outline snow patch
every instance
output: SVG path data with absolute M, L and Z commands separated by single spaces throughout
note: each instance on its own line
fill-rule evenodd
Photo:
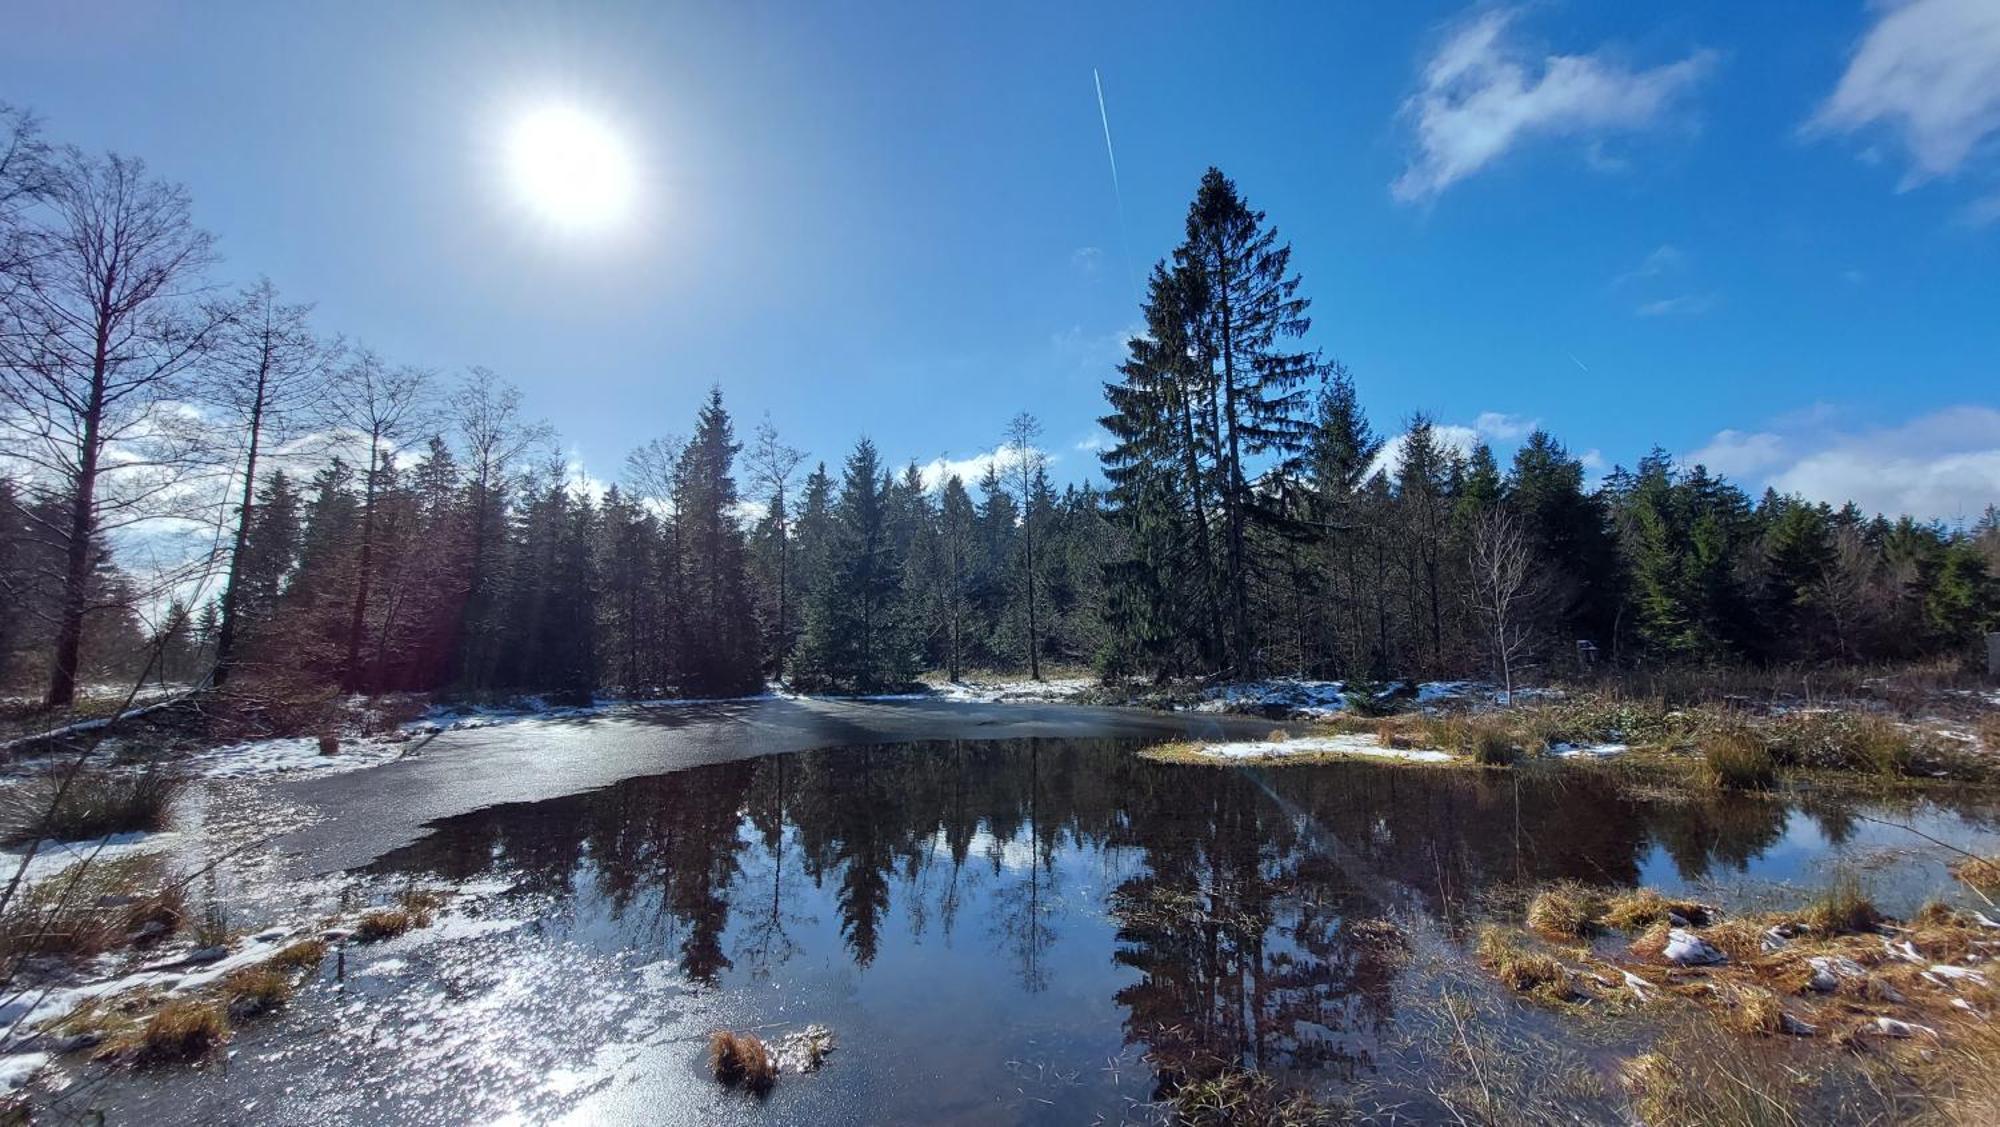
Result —
M 29 1052 L 0 1056 L 0 1090 L 12 1091 L 21 1087 L 38 1071 L 50 1062 L 50 1055 L 42 1052 Z
M 1595 744 L 1577 745 L 1558 743 L 1550 746 L 1549 750 L 1556 758 L 1573 759 L 1608 758 L 1625 754 L 1630 750 L 1629 745 L 1619 742 L 1608 742 Z
M 136 855 L 167 850 L 180 840 L 181 835 L 173 832 L 140 832 L 134 831 L 81 842 L 61 842 L 51 839 L 41 842 L 22 876 L 23 885 L 31 886 L 59 874 L 73 865 L 86 860 L 101 863 Z M 0 880 L 9 879 L 26 855 L 26 850 L 0 851 Z
M 408 749 L 401 744 L 359 740 L 343 740 L 338 754 L 321 755 L 316 737 L 285 737 L 243 743 L 201 752 L 190 758 L 190 765 L 197 774 L 210 779 L 241 779 L 280 775 L 291 777 L 332 775 L 379 766 L 400 758 Z
M 1251 760 L 1274 759 L 1313 754 L 1335 754 L 1429 763 L 1451 763 L 1452 757 L 1443 751 L 1424 749 L 1402 749 L 1383 747 L 1374 737 L 1350 734 L 1302 737 L 1276 741 L 1244 741 L 1202 744 L 1200 753 L 1207 757 L 1224 760 Z

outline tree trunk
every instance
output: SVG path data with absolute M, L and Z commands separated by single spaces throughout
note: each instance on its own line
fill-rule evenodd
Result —
M 251 412 L 243 487 L 238 521 L 234 534 L 230 565 L 223 594 L 214 661 L 210 677 L 211 686 L 218 689 L 225 685 L 232 670 L 233 650 L 238 630 L 241 572 L 253 512 L 255 475 L 259 455 L 269 362 L 267 358 L 261 361 Z
M 74 701 L 79 668 L 83 626 L 88 600 L 94 520 L 94 500 L 108 363 L 108 320 L 100 309 L 94 351 L 90 401 L 86 408 L 78 469 L 72 490 L 63 597 L 50 680 L 46 701 L 51 708 L 69 707 Z

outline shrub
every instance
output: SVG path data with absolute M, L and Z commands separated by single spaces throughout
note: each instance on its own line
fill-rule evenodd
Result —
M 762 1041 L 752 1034 L 718 1030 L 710 1035 L 710 1068 L 717 1081 L 729 1087 L 740 1086 L 759 1094 L 768 1091 L 777 1078 L 777 1068 L 772 1056 Z
M 172 804 L 188 783 L 183 776 L 162 770 L 126 771 L 83 769 L 72 773 L 66 769 L 38 774 L 0 793 L 0 844 L 21 845 L 46 837 L 65 842 L 87 841 L 118 833 L 161 830 L 167 827 Z
M 1721 729 L 1706 736 L 1703 742 L 1703 775 L 1708 785 L 1721 789 L 1752 790 L 1768 789 L 1774 784 L 1777 766 L 1769 750 L 1755 734 L 1740 725 Z

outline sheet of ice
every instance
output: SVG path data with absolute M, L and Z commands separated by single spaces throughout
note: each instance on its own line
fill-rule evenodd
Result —
M 1203 712 L 1230 712 L 1248 710 L 1284 709 L 1301 716 L 1328 716 L 1345 711 L 1347 706 L 1343 682 L 1279 678 L 1218 686 L 1209 690 L 1193 710 Z
M 1403 749 L 1383 747 L 1374 737 L 1354 734 L 1300 737 L 1277 741 L 1245 741 L 1204 744 L 1200 753 L 1208 757 L 1226 760 L 1253 760 L 1281 758 L 1311 754 L 1349 755 L 1428 763 L 1450 762 L 1452 757 L 1443 751 L 1424 749 Z
M 1567 759 L 1606 758 L 1621 755 L 1630 750 L 1628 744 L 1617 742 L 1596 743 L 1598 744 L 1576 745 L 1561 743 L 1551 745 L 1550 752 L 1557 757 Z

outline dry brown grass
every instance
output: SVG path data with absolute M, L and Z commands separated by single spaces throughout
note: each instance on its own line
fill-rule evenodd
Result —
M 1622 1075 L 1639 1121 L 1659 1127 L 1803 1127 L 1815 1119 L 1800 1108 L 1799 1075 L 1773 1054 L 1744 1051 L 1745 1042 L 1697 1021 L 1689 1021 L 1661 1036 L 1650 1051 L 1627 1062 Z
M 1700 771 L 1703 781 L 1712 788 L 1738 790 L 1763 790 L 1775 785 L 1777 765 L 1770 751 L 1756 733 L 1747 727 L 1738 725 L 1719 728 L 1703 737 L 1701 747 L 1703 757 Z
M 141 934 L 149 922 L 165 925 L 156 935 L 168 933 L 184 921 L 184 894 L 181 885 L 168 877 L 159 858 L 144 855 L 82 862 L 19 892 L 0 919 L 0 960 L 32 955 L 85 959 L 119 947 Z
M 1823 937 L 1872 932 L 1884 919 L 1867 896 L 1858 878 L 1849 873 L 1841 873 L 1829 889 L 1807 906 L 1801 915 L 1801 921 L 1816 935 Z
M 1768 989 L 1751 985 L 1739 985 L 1724 991 L 1721 1020 L 1727 1028 L 1744 1035 L 1771 1035 L 1783 1032 L 1783 1006 L 1777 996 Z
M 1518 992 L 1532 994 L 1545 1000 L 1566 1001 L 1573 996 L 1570 973 L 1560 960 L 1529 948 L 1520 933 L 1505 928 L 1489 925 L 1481 929 L 1476 944 L 1478 954 L 1503 984 Z
M 1689 900 L 1668 898 L 1653 888 L 1647 887 L 1618 892 L 1607 899 L 1603 915 L 1603 924 L 1620 932 L 1642 932 L 1658 923 L 1667 922 L 1671 916 L 1677 916 L 1692 926 L 1704 926 L 1710 922 L 1712 910 L 1705 905 Z
M 140 1024 L 108 1039 L 98 1055 L 102 1059 L 115 1060 L 139 1067 L 147 1067 L 198 1062 L 219 1048 L 227 1039 L 230 1031 L 227 1017 L 221 1002 L 183 999 L 168 1002 Z
M 756 1094 L 767 1093 L 777 1079 L 777 1068 L 774 1058 L 761 1039 L 753 1034 L 719 1030 L 711 1033 L 709 1041 L 709 1061 L 712 1074 L 719 1083 L 731 1087 L 742 1087 Z
M 242 968 L 225 976 L 218 986 L 231 1019 L 241 1021 L 266 1013 L 288 1002 L 293 994 L 293 977 L 291 971 L 267 964 Z
M 1544 889 L 1530 901 L 1526 919 L 1529 927 L 1543 936 L 1559 940 L 1586 938 L 1596 933 L 1607 906 L 1604 896 L 1598 891 L 1573 881 L 1563 881 Z
M 327 954 L 328 946 L 325 941 L 316 938 L 297 941 L 278 951 L 267 964 L 280 969 L 293 972 L 318 969 Z
M 353 938 L 360 943 L 380 942 L 406 933 L 418 925 L 415 916 L 409 911 L 399 908 L 380 908 L 371 910 L 363 914 L 356 925 Z
M 88 841 L 114 834 L 165 829 L 169 823 L 172 804 L 188 784 L 182 775 L 161 770 L 64 769 L 37 774 L 0 792 L 0 844 L 14 846 L 44 838 L 68 842 Z
M 1176 1087 L 1171 1098 L 1172 1122 L 1187 1127 L 1311 1127 L 1342 1122 L 1344 1118 L 1314 1099 L 1309 1093 L 1283 1090 L 1268 1074 L 1232 1066 L 1205 1078 L 1187 1080 Z
M 1967 859 L 1952 867 L 1952 875 L 1961 882 L 1983 893 L 1989 894 L 2000 893 L 2000 859 L 1979 857 Z

